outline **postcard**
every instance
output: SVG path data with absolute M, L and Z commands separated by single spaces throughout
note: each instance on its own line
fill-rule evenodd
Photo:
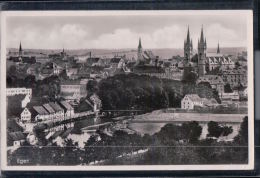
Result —
M 50 170 L 93 171 L 142 170 L 252 170 L 254 166 L 254 105 L 253 62 L 253 16 L 250 10 L 177 10 L 121 11 L 5 11 L 1 13 L 1 167 L 6 171 Z

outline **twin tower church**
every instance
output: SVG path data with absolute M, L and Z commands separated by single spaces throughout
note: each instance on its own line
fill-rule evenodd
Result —
M 193 47 L 193 43 L 191 38 L 190 35 L 189 27 L 188 26 L 187 37 L 184 41 L 184 67 L 187 68 L 192 69 L 196 72 L 197 72 L 198 76 L 203 76 L 211 71 L 218 70 L 224 70 L 231 69 L 235 67 L 235 65 L 231 58 L 220 53 L 219 43 L 218 45 L 216 53 L 207 53 L 207 44 L 206 39 L 203 32 L 203 28 L 202 26 L 200 37 L 198 40 L 198 46 L 197 53 L 194 53 Z

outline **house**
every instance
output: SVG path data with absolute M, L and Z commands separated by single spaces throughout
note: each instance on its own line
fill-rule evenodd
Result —
M 245 69 L 239 68 L 238 69 L 228 70 L 222 71 L 221 75 L 223 79 L 223 80 L 225 83 L 229 83 L 231 86 L 232 87 L 238 86 L 242 84 L 243 86 L 247 86 L 247 71 Z
M 74 109 L 69 103 L 65 101 L 61 101 L 60 104 L 60 106 L 64 109 L 64 113 L 65 119 L 67 119 L 71 118 L 74 114 Z
M 63 65 L 59 65 L 61 64 L 57 62 L 53 62 L 53 74 L 55 75 L 59 75 L 62 71 L 62 70 L 66 69 L 64 67 L 64 63 Z
M 39 73 L 41 65 L 40 63 L 37 63 L 33 64 L 27 68 L 26 74 L 27 73 L 29 75 L 37 75 Z
M 203 100 L 196 94 L 188 94 L 182 99 L 181 103 L 181 107 L 182 109 L 186 109 L 190 110 L 194 109 L 195 106 L 199 106 L 203 107 Z
M 51 102 L 49 103 L 48 103 L 53 109 L 55 111 L 54 118 L 55 116 L 55 121 L 60 121 L 64 120 L 64 109 L 62 109 L 60 105 L 56 102 Z
M 62 97 L 66 100 L 78 100 L 82 97 L 85 97 L 87 94 L 86 85 L 88 81 L 83 79 L 81 80 L 68 80 L 62 81 L 60 85 L 61 91 L 61 97 Z
M 216 92 L 217 90 L 219 94 L 223 93 L 224 91 L 224 82 L 222 78 L 223 77 L 221 77 L 217 75 L 206 75 L 199 77 L 196 82 L 196 84 L 202 83 L 204 82 L 208 82 L 211 86 L 212 89 L 216 89 Z
M 115 57 L 111 58 L 110 62 L 110 66 L 113 68 L 118 68 L 121 60 L 121 57 Z
M 30 99 L 32 96 L 32 89 L 30 88 L 7 88 L 6 91 L 6 95 L 8 96 L 12 96 L 21 94 L 25 95 L 29 95 Z
M 28 108 L 24 108 L 24 109 L 20 115 L 20 118 L 23 123 L 27 123 L 31 122 L 31 113 Z
M 31 100 L 29 95 L 25 95 L 24 99 L 23 99 L 21 104 L 23 109 L 24 108 L 25 108 L 30 101 Z
M 239 100 L 240 98 L 239 94 L 237 90 L 235 90 L 231 93 L 223 93 L 220 95 L 219 96 L 221 100 Z
M 74 79 L 77 77 L 75 77 L 78 73 L 78 68 L 68 68 L 66 65 L 66 74 L 68 78 L 69 76 L 69 79 Z
M 8 133 L 7 136 L 7 145 L 10 146 L 18 147 L 22 145 L 25 141 L 26 140 L 26 136 L 21 132 L 10 132 L 12 133 Z
M 50 117 L 48 111 L 42 106 L 34 106 L 30 109 L 29 109 L 31 113 L 31 117 L 32 115 L 31 120 L 32 120 L 36 122 L 48 121 L 49 117 Z
M 55 119 L 55 112 L 53 108 L 47 103 L 42 105 L 44 106 L 43 107 L 48 111 L 49 115 L 49 119 L 51 120 Z

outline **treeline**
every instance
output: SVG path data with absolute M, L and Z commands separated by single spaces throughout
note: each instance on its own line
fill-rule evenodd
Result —
M 196 85 L 192 83 L 183 83 L 179 81 L 169 80 L 164 79 L 162 80 L 156 77 L 144 75 L 128 74 L 121 74 L 101 80 L 99 84 L 96 86 L 87 87 L 89 91 L 93 91 L 92 88 L 96 87 L 97 92 L 102 101 L 102 109 L 133 109 L 152 110 L 170 107 L 181 107 L 181 99 L 187 94 L 197 94 L 201 97 L 212 98 L 216 98 L 219 102 L 219 99 L 216 91 L 212 90 L 211 86 L 205 85 Z
M 38 97 L 49 96 L 50 98 L 54 98 L 58 96 L 60 92 L 60 84 L 61 78 L 57 76 L 53 76 L 55 75 L 46 78 L 42 80 L 36 80 L 35 76 L 33 75 L 28 75 L 23 79 L 16 77 L 18 76 L 12 75 L 8 75 L 7 78 L 7 88 L 15 87 L 21 87 L 32 88 L 32 94 L 34 97 Z
M 8 165 L 17 165 L 17 159 L 25 159 L 29 160 L 28 165 L 87 165 L 91 163 L 97 164 L 116 165 L 130 165 L 177 164 L 246 164 L 248 161 L 248 119 L 246 116 L 241 124 L 239 133 L 232 142 L 217 141 L 216 139 L 210 138 L 200 140 L 199 138 L 202 132 L 201 126 L 196 122 L 190 122 L 180 125 L 176 125 L 168 124 L 161 128 L 161 130 L 153 135 L 146 134 L 143 136 L 136 134 L 128 134 L 123 131 L 115 131 L 112 137 L 100 131 L 90 137 L 86 143 L 84 149 L 78 148 L 78 144 L 69 139 L 65 139 L 65 143 L 64 147 L 60 147 L 53 143 L 53 144 L 41 147 L 21 147 L 12 153 L 8 152 Z M 208 135 L 216 137 L 225 135 L 230 132 L 230 128 L 217 125 L 211 122 Z M 146 150 L 146 152 L 135 155 L 130 155 L 140 150 Z

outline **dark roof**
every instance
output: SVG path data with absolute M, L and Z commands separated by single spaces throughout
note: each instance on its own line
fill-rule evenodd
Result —
M 17 95 L 13 96 L 8 96 L 7 99 L 7 115 L 8 117 L 13 116 L 21 117 L 20 116 L 20 115 L 23 109 L 21 105 L 22 100 L 24 99 L 26 95 Z
M 19 125 L 17 123 L 14 119 L 8 119 L 7 124 L 7 131 L 10 132 L 14 132 L 23 131 L 23 128 Z
M 47 103 L 48 104 L 44 104 L 43 106 L 48 112 L 48 113 L 52 114 L 55 113 L 54 109 Z
M 25 140 L 26 136 L 21 132 L 10 132 L 12 133 L 8 133 L 8 141 L 9 139 L 13 141 Z
M 54 104 L 54 102 L 50 102 L 49 105 L 56 111 L 54 112 L 64 111 L 60 106 L 59 104 L 55 102 Z
M 133 72 L 136 73 L 165 73 L 164 69 L 160 67 L 152 66 L 148 66 L 144 65 L 146 66 L 136 66 L 133 68 Z
M 111 58 L 110 62 L 113 63 L 119 63 L 121 59 L 121 57 L 113 57 L 115 58 Z
M 33 108 L 38 114 L 43 115 L 48 115 L 49 114 L 47 110 L 42 106 L 33 106 Z
M 98 62 L 100 58 L 96 57 L 91 57 L 93 58 L 87 58 L 86 62 L 88 66 L 89 65 L 93 65 L 91 64 L 96 63 Z
M 66 111 L 69 110 L 73 110 L 73 108 L 69 103 L 65 101 L 61 101 L 60 104 L 60 106 L 64 108 Z

